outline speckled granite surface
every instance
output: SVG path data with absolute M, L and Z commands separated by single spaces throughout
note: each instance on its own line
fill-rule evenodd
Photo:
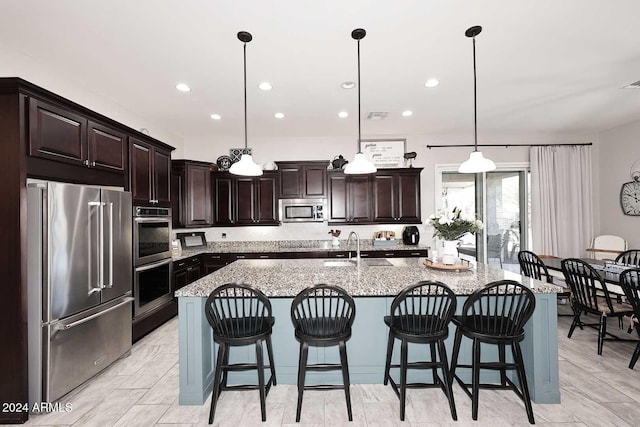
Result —
M 332 267 L 325 266 L 323 259 L 270 260 L 244 260 L 236 261 L 221 269 L 210 274 L 175 292 L 176 297 L 207 297 L 214 288 L 225 283 L 238 282 L 251 284 L 257 287 L 270 297 L 292 297 L 306 287 L 318 283 L 326 283 L 341 286 L 353 296 L 394 296 L 406 286 L 424 280 L 439 280 L 451 287 L 457 295 L 466 295 L 492 281 L 506 279 L 516 280 L 528 286 L 536 293 L 558 293 L 562 288 L 506 271 L 492 268 L 482 264 L 478 265 L 476 269 L 460 272 L 436 270 L 423 266 L 423 258 L 384 259 L 393 265 L 383 266 L 371 266 L 366 263 L 381 263 L 379 259 L 363 259 L 360 266 Z
M 241 242 L 237 241 L 221 242 L 210 242 L 206 248 L 191 250 L 186 250 L 178 251 L 173 253 L 173 260 L 175 261 L 202 253 L 249 253 L 272 252 L 297 252 L 326 251 L 337 251 L 356 250 L 356 246 L 353 242 L 347 246 L 345 240 L 340 240 L 340 246 L 332 246 L 330 240 L 283 240 L 279 241 L 251 241 Z M 361 239 L 361 251 L 408 250 L 421 250 L 428 249 L 427 245 L 404 245 L 400 240 L 397 245 L 389 246 L 374 246 L 372 239 Z

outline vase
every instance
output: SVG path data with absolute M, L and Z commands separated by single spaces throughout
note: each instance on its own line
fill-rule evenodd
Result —
M 340 244 L 338 237 L 332 237 L 332 246 L 339 246 Z
M 456 263 L 458 257 L 458 253 L 457 249 L 458 245 L 458 240 L 443 240 L 442 257 L 442 264 L 448 265 L 452 265 Z

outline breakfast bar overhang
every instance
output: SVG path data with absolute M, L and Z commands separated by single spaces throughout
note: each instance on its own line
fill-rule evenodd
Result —
M 391 303 L 396 294 L 406 286 L 425 280 L 436 280 L 447 284 L 457 295 L 457 315 L 461 312 L 466 297 L 474 291 L 493 281 L 508 279 L 518 281 L 531 289 L 536 297 L 536 308 L 525 328 L 526 335 L 522 344 L 526 373 L 532 400 L 536 403 L 560 403 L 558 360 L 557 317 L 557 297 L 558 287 L 517 274 L 480 264 L 468 271 L 443 271 L 424 267 L 422 259 L 412 258 L 362 260 L 357 264 L 345 261 L 313 259 L 277 260 L 239 260 L 177 291 L 179 315 L 180 405 L 202 405 L 212 391 L 215 348 L 211 329 L 205 317 L 204 308 L 206 298 L 215 287 L 233 282 L 250 284 L 259 288 L 270 298 L 276 320 L 272 338 L 278 384 L 297 384 L 298 345 L 290 317 L 290 307 L 294 296 L 303 289 L 314 284 L 325 283 L 341 286 L 355 298 L 356 314 L 351 337 L 347 344 L 351 383 L 382 383 L 385 361 L 388 330 L 382 318 L 389 313 Z M 317 349 L 309 353 L 309 363 L 335 363 L 338 359 L 338 350 L 330 347 Z M 309 382 L 332 384 L 341 382 L 340 374 L 308 373 Z M 230 352 L 232 361 L 249 362 L 254 360 L 256 354 L 245 348 Z M 255 373 L 239 372 L 229 376 L 229 382 L 256 383 Z M 471 343 L 464 339 L 459 363 L 471 363 Z M 481 372 L 482 381 L 496 381 L 500 374 L 496 372 Z M 455 326 L 451 323 L 449 337 L 446 342 L 447 352 L 451 354 Z M 417 347 L 414 352 L 409 345 L 409 358 L 419 356 Z M 425 371 L 414 375 L 431 375 Z

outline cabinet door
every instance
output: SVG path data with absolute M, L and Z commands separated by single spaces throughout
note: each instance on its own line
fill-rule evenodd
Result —
M 186 200 L 187 204 L 186 209 L 186 226 L 204 226 L 211 225 L 212 221 L 211 184 L 211 176 L 210 169 L 205 167 L 187 164 L 186 169 Z
M 233 224 L 233 193 L 232 178 L 229 176 L 213 176 L 213 184 L 214 218 L 214 225 L 229 225 Z
M 397 207 L 398 203 L 397 184 L 397 178 L 390 174 L 377 174 L 373 179 L 373 221 L 378 222 L 396 222 L 398 219 Z
M 357 175 L 353 175 L 348 178 L 348 219 L 353 222 L 371 222 L 372 218 L 371 208 L 372 204 L 371 197 L 371 181 L 370 176 L 366 175 L 361 176 Z
M 269 177 L 266 173 L 261 177 L 254 179 L 257 189 L 255 194 L 256 198 L 255 208 L 256 210 L 255 218 L 257 223 L 278 225 L 277 198 L 276 189 L 278 188 L 277 183 L 278 182 L 277 175 L 273 174 L 269 174 Z
M 421 223 L 420 183 L 420 174 L 419 173 L 399 173 L 397 178 L 398 198 L 398 202 L 397 217 L 400 222 L 406 222 Z
M 196 265 L 196 266 L 189 267 L 186 272 L 187 274 L 187 284 L 189 284 L 197 280 L 201 277 L 201 269 L 200 265 Z
M 174 271 L 173 278 L 173 289 L 174 291 L 179 289 L 187 285 L 188 284 L 187 271 L 186 269 L 182 269 L 184 270 Z
M 329 221 L 347 221 L 347 177 L 341 173 L 337 174 L 331 173 L 328 180 L 329 190 Z
M 153 182 L 155 203 L 159 206 L 170 207 L 170 191 L 171 185 L 170 181 L 171 161 L 171 152 L 156 148 L 155 147 L 153 155 L 153 173 L 154 177 Z
M 256 217 L 255 218 L 256 185 L 253 178 L 235 178 L 235 224 L 242 224 L 246 225 L 255 223 Z
M 152 189 L 153 146 L 130 137 L 130 161 L 131 165 L 130 172 L 130 179 L 133 204 L 148 205 L 153 198 Z
M 88 163 L 87 152 L 87 120 L 83 116 L 36 99 L 30 98 L 29 103 L 29 155 L 79 165 Z
M 302 174 L 303 198 L 326 198 L 326 186 L 327 174 L 326 163 L 323 163 L 319 165 L 308 165 L 303 167 Z
M 88 154 L 89 166 L 94 168 L 121 173 L 125 173 L 127 162 L 127 154 L 126 135 L 123 133 L 104 125 L 89 120 L 88 125 L 88 139 L 89 147 Z
M 203 254 L 203 261 L 204 271 L 203 273 L 205 276 L 227 265 L 228 261 L 228 257 L 218 254 Z
M 279 168 L 280 180 L 280 198 L 301 198 L 303 193 L 301 186 L 301 177 L 302 171 L 300 166 L 286 166 Z

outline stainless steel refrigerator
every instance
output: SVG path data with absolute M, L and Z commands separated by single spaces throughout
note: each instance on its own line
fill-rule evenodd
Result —
M 99 372 L 131 349 L 132 293 L 132 212 L 130 193 L 111 189 L 50 182 L 30 181 L 27 188 L 28 200 L 28 273 L 29 389 L 29 403 L 53 402 Z

